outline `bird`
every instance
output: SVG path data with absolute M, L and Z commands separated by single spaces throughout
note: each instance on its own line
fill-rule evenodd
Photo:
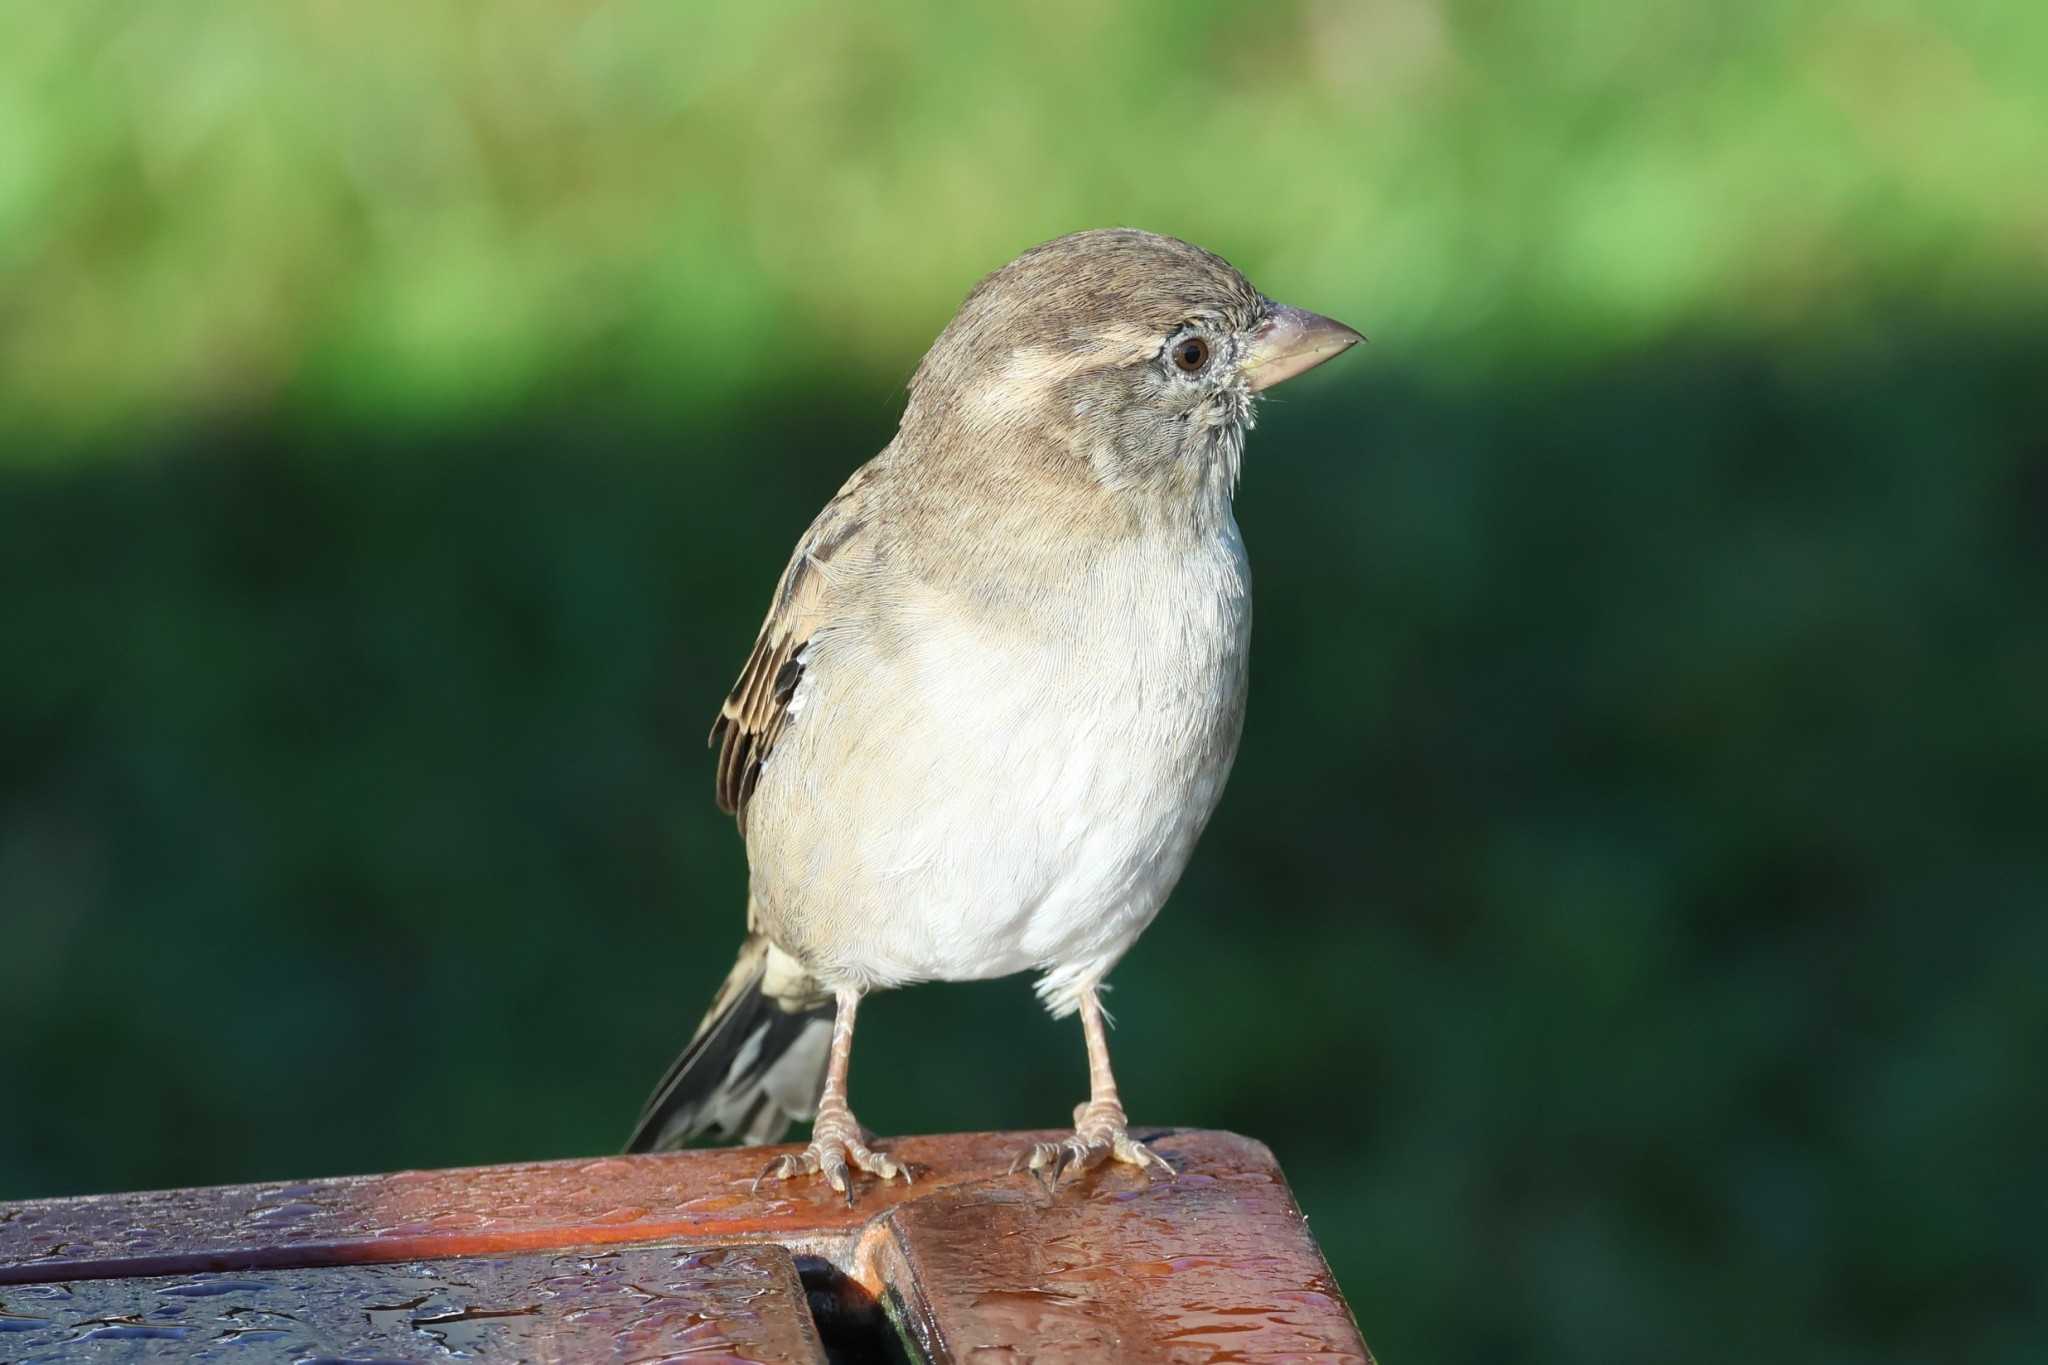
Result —
M 1350 326 L 1267 298 L 1220 255 L 1172 237 L 1121 227 L 1076 232 L 1033 247 L 978 282 L 915 370 L 895 437 L 844 483 L 802 535 L 776 585 L 756 641 L 712 728 L 718 806 L 736 818 L 748 859 L 747 933 L 735 964 L 689 1044 L 645 1103 L 627 1150 L 667 1150 L 705 1134 L 749 1144 L 779 1141 L 794 1120 L 813 1119 L 808 1145 L 770 1162 L 755 1184 L 817 1175 L 852 1204 L 857 1171 L 884 1181 L 913 1177 L 854 1117 L 847 1080 L 859 1003 L 875 990 L 1037 972 L 1036 992 L 1055 1017 L 1081 1016 L 1090 1084 L 1070 1134 L 1020 1150 L 1017 1163 L 1050 1189 L 1108 1161 L 1170 1177 L 1172 1165 L 1133 1136 L 1110 1068 L 1104 979 L 1167 901 L 1218 801 L 1237 750 L 1245 711 L 1252 600 L 1247 556 L 1232 504 L 1260 395 L 1362 341 Z

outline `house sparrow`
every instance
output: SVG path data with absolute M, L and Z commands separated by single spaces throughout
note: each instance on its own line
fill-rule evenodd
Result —
M 1069 1137 L 1019 1154 L 1045 1184 L 1108 1159 L 1170 1172 L 1166 1162 L 1130 1136 L 1111 1069 L 1098 993 L 1104 977 L 1160 910 L 1217 802 L 1239 741 L 1245 702 L 1251 603 L 1248 565 L 1231 503 L 1258 395 L 1361 341 L 1350 327 L 1267 299 L 1221 257 L 1177 239 L 1121 228 L 1075 233 L 1032 249 L 980 282 L 921 362 L 895 439 L 848 480 L 804 534 L 778 584 L 756 644 L 713 729 L 719 805 L 737 817 L 750 860 L 748 939 L 707 1017 L 645 1106 L 629 1150 L 668 1148 L 708 1130 L 752 1144 L 778 1140 L 792 1119 L 816 1114 L 810 1145 L 769 1165 L 763 1180 L 818 1173 L 851 1201 L 850 1166 L 886 1179 L 911 1173 L 868 1141 L 847 1103 L 847 1074 L 857 1007 L 865 992 L 923 981 L 968 981 L 1036 970 L 1038 992 L 1056 1017 L 1080 1011 L 1090 1065 L 1090 1094 Z

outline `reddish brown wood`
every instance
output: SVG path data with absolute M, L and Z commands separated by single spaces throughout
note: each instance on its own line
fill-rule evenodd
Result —
M 373 1265 L 512 1255 L 659 1243 L 680 1252 L 767 1242 L 812 1259 L 814 1300 L 835 1266 L 843 1293 L 885 1300 L 930 1358 L 949 1358 L 996 1346 L 1042 1359 L 1371 1359 L 1269 1152 L 1230 1133 L 1166 1131 L 1153 1144 L 1180 1172 L 1155 1181 L 1125 1167 L 1093 1172 L 1048 1198 L 1028 1175 L 1006 1173 L 1012 1156 L 1042 1134 L 982 1134 L 896 1139 L 890 1150 L 914 1163 L 915 1186 L 862 1181 L 854 1209 L 817 1181 L 749 1188 L 773 1149 L 737 1149 L 0 1204 L 0 1306 L 22 1313 L 24 1287 L 135 1277 Z
M 526 1254 L 491 1260 L 470 1258 L 377 1265 L 96 1280 L 16 1286 L 0 1298 L 0 1355 L 10 1359 L 236 1361 L 330 1358 L 397 1360 L 442 1357 L 605 1362 L 673 1359 L 822 1363 L 825 1354 L 806 1310 L 794 1263 L 781 1247 L 691 1249 L 621 1249 L 588 1254 Z
M 951 1198 L 907 1203 L 890 1219 L 890 1239 L 871 1248 L 877 1278 L 921 1309 L 912 1319 L 933 1358 L 963 1358 L 993 1349 L 1022 1359 L 1369 1361 L 1330 1273 L 1266 1148 L 1230 1134 L 1204 1134 L 1193 1157 L 1182 1147 L 1179 1178 L 1151 1182 L 1123 1168 L 1053 1197 L 1008 1181 L 961 1189 Z
M 0 1205 L 0 1282 L 183 1272 L 188 1270 L 347 1264 L 636 1242 L 714 1243 L 773 1241 L 818 1248 L 849 1247 L 867 1224 L 908 1198 L 929 1197 L 956 1184 L 985 1182 L 1005 1171 L 1015 1147 L 1042 1135 L 979 1134 L 897 1139 L 889 1149 L 912 1162 L 919 1181 L 913 1186 L 862 1179 L 853 1209 L 818 1180 L 749 1187 L 778 1148 L 726 1148 L 648 1156 L 633 1156 L 98 1196 Z

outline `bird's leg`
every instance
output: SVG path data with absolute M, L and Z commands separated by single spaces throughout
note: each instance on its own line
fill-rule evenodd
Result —
M 1075 1110 L 1075 1134 L 1061 1141 L 1037 1143 L 1013 1163 L 1012 1169 L 1027 1167 L 1051 1189 L 1067 1171 L 1093 1168 L 1107 1158 L 1173 1176 L 1172 1166 L 1130 1135 L 1112 1071 L 1106 1038 L 1105 1019 L 1095 988 L 1089 985 L 1080 996 L 1080 1011 L 1089 1058 L 1091 1098 Z
M 799 1175 L 822 1173 L 828 1184 L 844 1196 L 850 1207 L 855 1199 L 848 1164 L 887 1180 L 899 1176 L 908 1184 L 912 1178 L 908 1166 L 865 1145 L 866 1135 L 849 1108 L 846 1096 L 853 1032 L 860 992 L 844 988 L 836 993 L 836 1011 L 826 1078 L 813 1125 L 811 1141 L 801 1153 L 775 1158 L 755 1181 L 756 1190 L 762 1181 L 787 1179 Z

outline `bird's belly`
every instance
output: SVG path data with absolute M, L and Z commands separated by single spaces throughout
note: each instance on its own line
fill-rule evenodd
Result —
M 1178 878 L 1220 793 L 1235 748 L 1237 706 L 1219 698 L 1166 724 L 1135 705 L 1110 705 L 1056 724 L 1028 703 L 1007 709 L 1010 724 L 975 727 L 986 749 L 977 756 L 964 732 L 958 761 L 944 765 L 927 801 L 894 837 L 883 836 L 895 856 L 880 885 L 895 887 L 899 930 L 878 956 L 885 975 L 907 979 L 980 979 L 1062 964 L 1114 959 L 1149 922 Z
M 818 766 L 839 775 L 832 788 L 765 776 L 761 796 L 800 818 L 775 837 L 780 873 L 756 856 L 757 900 L 803 903 L 792 947 L 830 977 L 874 985 L 989 978 L 1032 969 L 1049 970 L 1051 990 L 1109 966 L 1149 922 L 1176 882 L 1224 786 L 1241 726 L 1250 617 L 1246 594 L 1169 595 L 1158 613 L 1104 613 L 1051 638 L 986 638 L 984 634 L 932 635 L 892 664 L 870 666 L 856 694 L 823 687 L 803 718 L 822 744 L 827 724 L 850 721 L 868 727 L 847 760 Z
M 1226 777 L 1235 736 L 1223 736 L 1220 715 L 1197 717 L 1180 733 L 1166 733 L 1131 710 L 1112 707 L 1089 732 L 1044 736 L 1051 742 L 1038 754 L 1011 753 L 979 775 L 985 788 L 973 799 L 935 813 L 954 855 L 940 860 L 920 939 L 930 955 L 919 970 L 949 976 L 986 976 L 1119 953 L 1152 917 L 1182 871 Z

